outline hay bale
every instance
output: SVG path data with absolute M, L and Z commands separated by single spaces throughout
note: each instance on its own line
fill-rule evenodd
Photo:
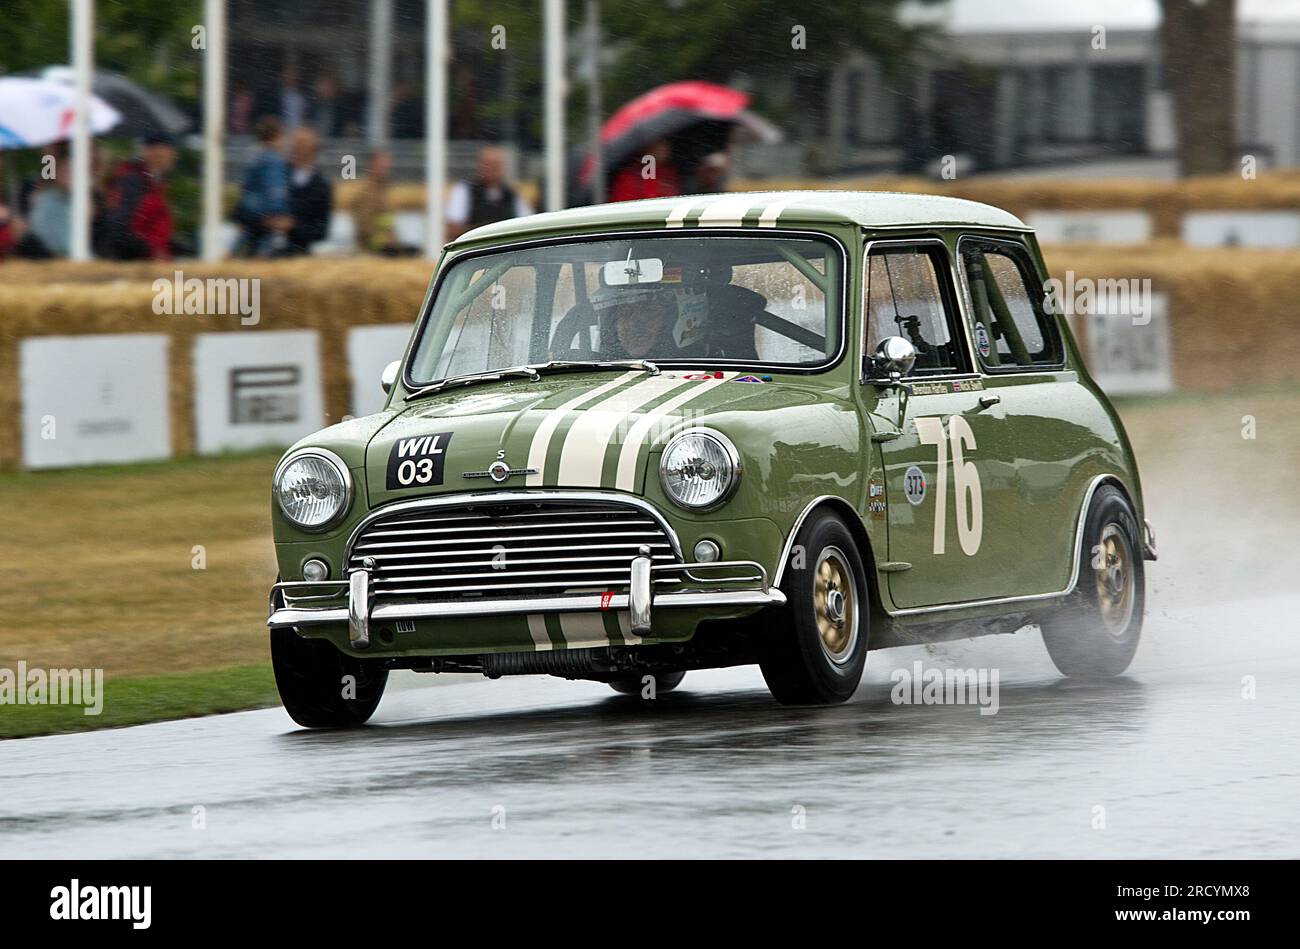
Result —
M 432 265 L 424 261 L 357 258 L 324 264 L 314 260 L 185 262 L 183 277 L 259 278 L 260 282 L 260 323 L 244 327 L 237 316 L 154 313 L 155 279 L 171 280 L 181 265 L 148 262 L 127 264 L 62 262 L 6 264 L 0 291 L 0 467 L 16 467 L 21 459 L 18 342 L 26 337 L 115 333 L 165 333 L 170 336 L 169 391 L 173 452 L 181 456 L 194 452 L 193 341 L 200 332 L 255 332 L 266 329 L 309 328 L 319 330 L 326 413 L 334 421 L 346 414 L 350 395 L 345 336 L 349 327 L 381 323 L 413 323 L 428 285 Z
M 1300 288 L 1293 277 L 1300 268 L 1300 251 L 1287 250 L 1188 248 L 1176 242 L 1168 241 L 1130 248 L 1077 245 L 1044 248 L 1044 253 L 1051 275 L 1064 282 L 1067 270 L 1091 279 L 1151 279 L 1153 292 L 1167 292 L 1170 297 L 1171 357 L 1175 386 L 1182 391 L 1218 391 L 1251 386 L 1289 385 L 1300 381 Z M 1087 326 L 1083 319 L 1080 336 L 1086 340 Z
M 323 262 L 319 260 L 185 262 L 184 277 L 260 278 L 261 321 L 246 328 L 233 316 L 157 315 L 153 310 L 155 278 L 171 279 L 179 266 L 167 263 L 6 262 L 0 287 L 0 468 L 20 464 L 18 341 L 29 336 L 141 332 L 167 333 L 171 338 L 169 392 L 174 453 L 191 454 L 195 445 L 192 361 L 194 337 L 199 332 L 255 332 L 265 329 L 313 328 L 319 331 L 327 415 L 334 421 L 346 413 L 351 389 L 346 357 L 346 332 L 351 326 L 413 322 L 428 285 L 432 265 L 425 261 L 354 258 Z M 1061 246 L 1044 248 L 1051 274 L 1064 281 L 1067 269 L 1087 278 L 1151 279 L 1154 290 L 1171 294 L 1172 354 L 1175 383 L 1180 389 L 1210 391 L 1245 385 L 1286 384 L 1300 380 L 1300 288 L 1293 277 L 1300 268 L 1300 251 L 1190 248 L 1167 239 L 1138 247 Z M 1215 195 L 1224 182 L 1211 182 L 1200 196 Z M 1300 187 L 1300 175 L 1288 180 Z
M 1197 177 L 1173 181 L 1108 179 L 1088 180 L 1062 179 L 1020 179 L 981 177 L 939 182 L 916 177 L 877 177 L 835 182 L 773 179 L 735 182 L 735 191 L 800 189 L 817 190 L 837 189 L 899 191 L 909 193 L 938 194 L 983 202 L 1006 210 L 1023 218 L 1035 211 L 1144 210 L 1151 214 L 1154 237 L 1179 237 L 1184 213 L 1190 210 L 1295 210 L 1300 207 L 1300 174 L 1290 170 L 1265 172 L 1252 181 L 1235 174 Z

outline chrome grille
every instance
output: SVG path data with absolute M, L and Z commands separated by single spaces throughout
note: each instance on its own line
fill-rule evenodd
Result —
M 656 517 L 637 506 L 617 501 L 538 500 L 456 506 L 416 507 L 381 516 L 365 526 L 350 551 L 349 568 L 358 568 L 366 558 L 374 558 L 373 589 L 375 598 L 412 598 L 423 600 L 482 597 L 553 596 L 583 592 L 626 592 L 631 563 L 642 546 L 649 546 L 654 563 L 680 562 L 667 533 Z M 681 577 L 667 576 L 654 581 L 659 587 L 680 584 Z

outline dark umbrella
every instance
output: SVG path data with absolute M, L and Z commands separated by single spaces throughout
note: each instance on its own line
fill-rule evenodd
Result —
M 175 137 L 189 132 L 192 124 L 189 118 L 165 97 L 144 89 L 121 74 L 98 69 L 93 77 L 92 92 L 122 114 L 122 120 L 113 130 L 114 135 L 138 137 L 160 134 Z M 32 71 L 25 74 L 46 80 L 70 85 L 75 82 L 75 72 L 71 67 L 56 65 Z
M 611 178 L 626 162 L 643 153 L 655 141 L 666 137 L 672 145 L 673 160 L 683 177 L 688 176 L 706 155 L 726 148 L 738 130 L 752 140 L 766 142 L 781 141 L 781 133 L 776 127 L 748 110 L 750 97 L 747 93 L 704 81 L 684 81 L 657 87 L 620 107 L 601 129 L 602 159 L 607 178 Z M 582 163 L 573 191 L 576 204 L 589 200 L 593 160 L 589 154 Z

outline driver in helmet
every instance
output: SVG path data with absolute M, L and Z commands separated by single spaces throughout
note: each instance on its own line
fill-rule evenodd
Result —
M 657 287 L 637 288 L 618 287 L 606 289 L 604 300 L 593 300 L 601 313 L 602 337 L 605 341 L 606 359 L 629 359 L 668 360 L 693 356 L 689 350 L 678 345 L 674 331 L 678 320 L 679 310 L 675 292 Z

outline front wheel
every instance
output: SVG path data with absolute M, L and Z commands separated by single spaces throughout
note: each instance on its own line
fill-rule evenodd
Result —
M 327 640 L 303 638 L 290 628 L 271 629 L 271 655 L 276 682 L 284 707 L 296 723 L 309 728 L 341 728 L 361 725 L 371 717 L 383 695 L 389 670 L 372 660 L 360 660 L 344 654 Z
M 1136 652 L 1142 627 L 1144 607 L 1144 573 L 1138 521 L 1126 496 L 1113 485 L 1104 485 L 1095 492 L 1085 523 L 1083 544 L 1074 594 L 1068 602 L 1041 622 L 1043 641 L 1053 662 L 1061 673 L 1070 677 L 1093 678 L 1115 676 L 1125 671 Z
M 869 608 L 865 570 L 853 537 L 843 520 L 831 511 L 815 512 L 800 530 L 782 585 L 788 603 L 775 628 L 769 631 L 759 666 L 771 693 L 783 705 L 844 703 L 857 688 L 864 668 L 868 646 Z

